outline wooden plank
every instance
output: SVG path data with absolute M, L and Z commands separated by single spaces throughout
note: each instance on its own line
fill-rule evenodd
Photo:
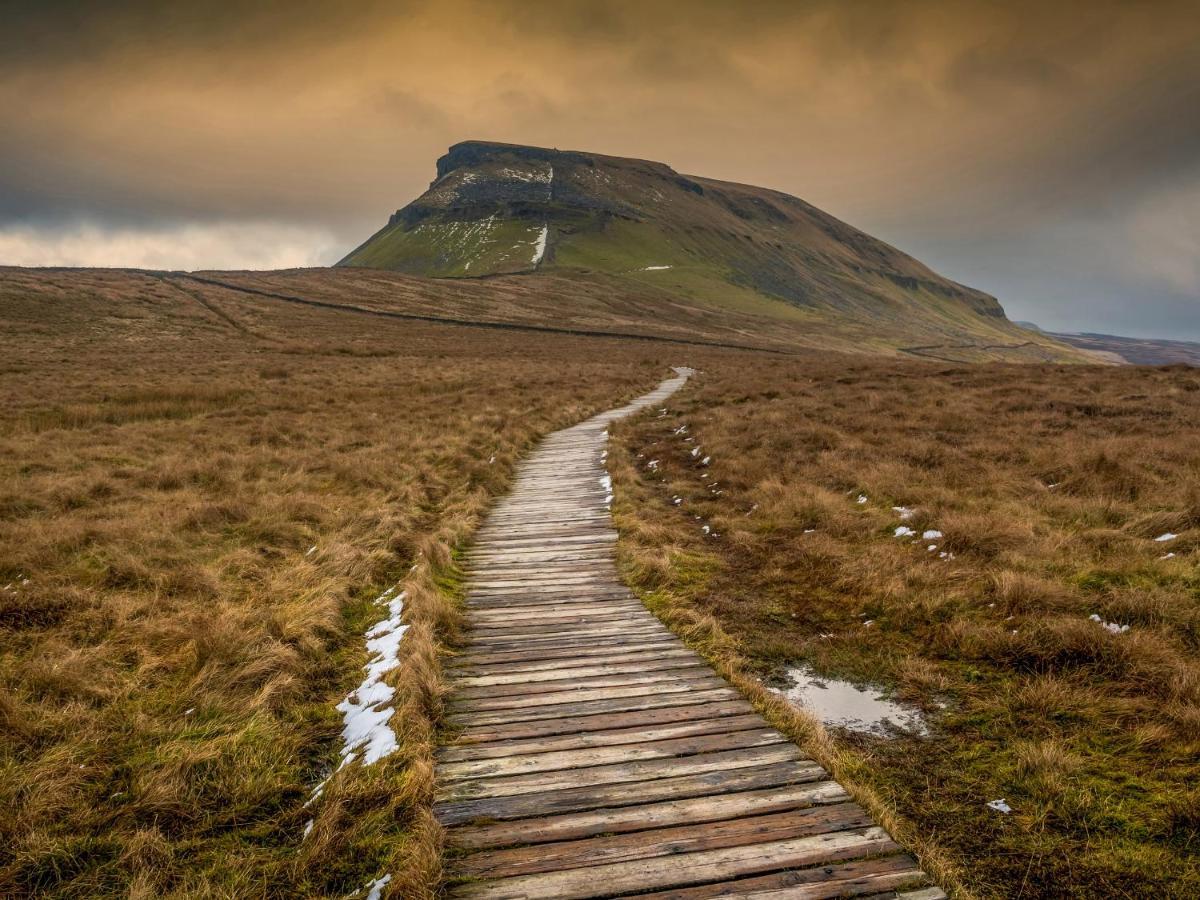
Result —
M 546 682 L 605 675 L 616 675 L 634 673 L 645 674 L 662 670 L 685 668 L 701 664 L 701 660 L 693 654 L 679 651 L 666 651 L 659 654 L 605 657 L 588 665 L 569 665 L 573 660 L 558 660 L 548 663 L 535 664 L 532 669 L 529 663 L 517 664 L 519 668 L 489 666 L 479 674 L 456 674 L 456 686 L 459 691 L 470 687 L 509 684 L 523 685 L 535 682 Z
M 559 590 L 548 592 L 508 594 L 489 596 L 471 595 L 466 602 L 466 608 L 474 615 L 475 611 L 494 609 L 498 611 L 514 607 L 537 606 L 550 607 L 567 605 L 577 603 L 592 604 L 611 600 L 619 602 L 637 600 L 627 589 L 615 586 L 597 586 L 584 589 L 565 587 Z
M 752 744 L 749 748 L 703 753 L 682 757 L 652 759 L 534 773 L 457 781 L 443 785 L 438 792 L 438 800 L 448 802 L 458 802 L 475 799 L 499 800 L 520 794 L 534 794 L 552 791 L 565 791 L 582 787 L 592 788 L 613 784 L 625 784 L 628 791 L 630 783 L 653 781 L 657 779 L 731 771 L 735 769 L 766 765 L 779 762 L 804 762 L 798 749 L 790 743 L 779 743 L 773 735 L 763 734 L 752 738 L 766 746 Z
M 657 658 L 658 654 L 693 654 L 672 638 L 665 638 L 658 641 L 637 642 L 630 646 L 628 642 L 619 639 L 606 642 L 581 641 L 573 645 L 565 643 L 555 647 L 498 651 L 477 651 L 470 649 L 449 658 L 448 665 L 458 670 L 480 671 L 485 669 L 500 672 L 524 667 L 538 668 L 548 664 L 552 669 L 561 659 L 582 661 L 593 658 L 616 660 L 622 658 Z
M 722 879 L 780 869 L 809 867 L 895 851 L 899 849 L 883 829 L 873 826 L 802 838 L 597 866 L 483 882 L 468 883 L 452 890 L 450 896 L 486 900 L 574 900 L 596 896 L 597 887 L 603 884 L 601 896 Z
M 556 779 L 569 786 L 583 778 L 594 784 L 609 774 L 598 770 L 648 760 L 657 760 L 783 744 L 787 744 L 789 752 L 795 749 L 780 733 L 757 722 L 747 729 L 604 746 L 575 748 L 564 750 L 534 752 L 442 763 L 438 771 L 439 780 L 447 784 L 486 778 L 486 783 L 478 785 L 478 790 L 492 796 L 504 796 L 507 785 L 533 785 L 533 789 L 545 789 L 555 778 L 519 780 L 516 776 L 537 773 L 560 773 Z M 633 768 L 612 769 L 618 780 Z M 682 765 L 672 770 L 680 771 Z
M 569 841 L 601 835 L 646 831 L 677 825 L 721 822 L 728 819 L 770 813 L 790 809 L 844 802 L 850 798 L 840 784 L 831 780 L 823 780 L 809 784 L 785 784 L 764 789 L 734 792 L 618 808 L 609 808 L 513 821 L 461 826 L 450 831 L 447 836 L 455 848 L 476 850 L 542 842 Z
M 627 729 L 732 716 L 750 715 L 753 708 L 741 698 L 708 702 L 692 702 L 687 695 L 677 695 L 682 705 L 664 706 L 628 711 L 607 712 L 588 715 L 566 716 L 496 724 L 481 724 L 465 728 L 456 739 L 455 746 L 467 744 L 551 737 L 559 735 L 585 735 L 592 732 Z
M 449 710 L 458 711 L 468 707 L 474 712 L 487 712 L 510 709 L 520 709 L 532 714 L 536 707 L 560 706 L 595 700 L 626 699 L 641 696 L 661 696 L 666 694 L 715 689 L 726 684 L 714 674 L 666 680 L 659 683 L 626 686 L 554 690 L 540 693 L 514 696 L 489 697 L 466 700 L 452 699 L 447 706 Z
M 878 898 L 894 898 L 908 896 L 891 890 L 885 895 L 878 894 L 880 890 L 903 889 L 927 879 L 910 856 L 898 852 L 882 857 L 856 860 L 817 868 L 809 868 L 642 895 L 642 900 L 707 900 L 718 897 L 754 898 L 758 900 L 821 900 L 827 898 L 873 895 Z
M 638 783 L 635 791 L 631 791 L 628 783 L 596 784 L 569 789 L 511 796 L 482 798 L 463 801 L 440 801 L 434 804 L 435 817 L 445 826 L 481 820 L 501 821 L 650 803 L 718 795 L 734 791 L 753 790 L 774 786 L 827 780 L 827 773 L 816 763 L 792 761 L 788 762 L 716 771 L 697 775 L 679 775 Z
M 672 635 L 663 625 L 653 622 L 641 623 L 630 623 L 624 627 L 605 623 L 592 626 L 575 626 L 567 628 L 553 628 L 519 627 L 503 631 L 482 630 L 477 633 L 472 630 L 467 633 L 472 646 L 495 649 L 502 645 L 510 645 L 514 649 L 523 646 L 535 647 L 540 642 L 558 642 L 570 638 L 622 637 L 631 640 L 642 637 L 668 637 Z
M 519 740 L 507 739 L 482 743 L 478 742 L 449 746 L 438 751 L 437 756 L 440 763 L 518 756 L 563 750 L 600 747 L 656 741 L 691 736 L 732 732 L 762 726 L 761 718 L 752 713 L 707 719 L 693 719 L 667 724 L 654 724 L 634 727 L 565 734 Z
M 470 633 L 472 646 L 493 649 L 519 649 L 523 647 L 534 647 L 550 644 L 561 644 L 565 639 L 614 637 L 623 638 L 630 644 L 641 638 L 658 638 L 670 636 L 670 632 L 661 625 L 642 624 L 632 624 L 627 627 L 607 624 L 599 624 L 550 629 L 542 628 L 517 628 L 501 631 L 485 631 L 478 634 Z
M 468 700 L 507 696 L 521 696 L 528 697 L 550 692 L 588 690 L 609 687 L 618 687 L 662 684 L 669 679 L 690 679 L 703 676 L 712 676 L 712 669 L 698 660 L 690 660 L 677 667 L 650 671 L 643 670 L 639 667 L 631 671 L 585 675 L 557 679 L 535 680 L 520 680 L 514 683 L 488 684 L 461 688 L 456 691 L 456 700 Z
M 451 711 L 451 724 L 464 727 L 515 722 L 527 723 L 543 719 L 560 719 L 565 716 L 587 716 L 602 713 L 626 712 L 706 703 L 718 700 L 741 700 L 741 695 L 727 686 L 702 690 L 686 690 L 674 692 L 629 695 L 606 699 L 570 702 L 529 708 L 480 710 L 469 707 Z
M 480 663 L 477 657 L 465 656 L 451 659 L 447 665 L 452 671 L 457 683 L 470 683 L 467 679 L 486 674 L 492 677 L 502 676 L 507 674 L 534 673 L 542 671 L 554 671 L 567 666 L 581 667 L 592 666 L 607 667 L 638 663 L 651 666 L 660 661 L 664 663 L 679 659 L 697 659 L 696 654 L 689 649 L 665 643 L 661 646 L 631 651 L 609 651 L 602 654 L 575 654 L 564 651 L 559 657 L 539 660 L 523 658 L 506 660 L 502 659 L 488 660 L 486 665 Z
M 618 623 L 638 624 L 644 610 L 617 605 L 608 609 L 592 610 L 580 610 L 549 607 L 543 610 L 478 619 L 472 622 L 469 630 L 472 637 L 490 635 L 497 632 L 538 629 L 544 631 L 554 631 L 560 626 L 585 624 Z M 647 620 L 646 624 L 655 625 L 660 623 Z
M 800 809 L 724 821 L 719 829 L 710 827 L 708 823 L 678 826 L 626 834 L 516 848 L 476 854 L 454 864 L 454 874 L 479 878 L 511 877 L 709 850 L 787 840 L 831 832 L 871 826 L 872 820 L 857 804 L 845 802 L 829 806 Z
M 580 618 L 591 617 L 622 618 L 626 621 L 635 621 L 646 612 L 633 601 L 619 599 L 614 601 L 571 604 L 556 603 L 540 605 L 536 604 L 502 609 L 494 608 L 473 616 L 472 631 L 496 625 L 523 623 L 547 623 L 561 617 Z

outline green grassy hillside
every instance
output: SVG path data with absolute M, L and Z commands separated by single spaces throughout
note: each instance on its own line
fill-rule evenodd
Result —
M 1068 359 L 1078 355 L 1051 337 L 1022 329 L 1009 321 L 995 298 L 940 276 L 915 259 L 796 198 L 767 189 L 681 175 L 662 163 L 575 152 L 480 142 L 459 143 L 437 162 L 437 177 L 427 192 L 393 215 L 386 226 L 341 261 L 338 265 L 388 269 L 422 276 L 472 278 L 492 275 L 545 274 L 584 278 L 593 274 L 617 279 L 632 291 L 647 290 L 713 307 L 761 313 L 768 318 L 806 319 L 819 331 L 823 323 L 861 326 L 865 346 L 894 347 L 912 344 L 918 352 L 937 355 L 937 348 L 1034 348 L 1037 359 Z

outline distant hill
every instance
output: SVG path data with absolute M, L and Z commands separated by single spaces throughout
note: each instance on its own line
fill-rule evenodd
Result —
M 1136 365 L 1156 366 L 1177 364 L 1200 366 L 1200 343 L 1173 340 L 1136 338 L 1090 333 L 1049 333 L 1053 338 L 1078 348 L 1118 359 L 1123 362 Z
M 338 266 L 375 268 L 446 279 L 535 274 L 585 279 L 598 275 L 635 293 L 659 295 L 664 311 L 671 298 L 800 324 L 810 331 L 852 336 L 863 349 L 910 349 L 922 356 L 1061 360 L 1079 356 L 1050 336 L 1028 331 L 1009 321 L 996 298 L 941 276 L 919 261 L 797 198 L 769 189 L 682 175 L 663 163 L 570 151 L 471 141 L 455 145 L 437 163 L 437 177 L 424 194 L 395 213 L 383 228 L 339 262 Z

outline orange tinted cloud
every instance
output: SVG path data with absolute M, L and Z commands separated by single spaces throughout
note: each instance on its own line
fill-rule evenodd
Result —
M 436 157 L 454 141 L 479 137 L 665 160 L 681 171 L 772 186 L 799 196 L 912 249 L 938 254 L 968 231 L 980 247 L 1016 255 L 1019 234 L 1109 222 L 1108 235 L 1156 219 L 1155 196 L 1197 183 L 1200 19 L 1189 2 L 1129 3 L 761 2 L 451 3 L 237 3 L 190 10 L 178 4 L 34 5 L 16 8 L 0 39 L 0 112 L 10 131 L 0 146 L 0 223 L 85 217 L 145 228 L 160 222 L 274 221 L 332 228 L 351 245 L 426 186 Z

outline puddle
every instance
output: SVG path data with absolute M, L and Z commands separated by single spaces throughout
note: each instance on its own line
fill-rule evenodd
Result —
M 892 736 L 896 730 L 923 736 L 929 732 L 919 711 L 885 698 L 878 689 L 868 687 L 864 689 L 845 681 L 817 676 L 806 666 L 798 666 L 787 670 L 785 677 L 791 686 L 774 689 L 796 705 L 806 709 L 817 717 L 828 727 L 837 727 L 878 736 Z

